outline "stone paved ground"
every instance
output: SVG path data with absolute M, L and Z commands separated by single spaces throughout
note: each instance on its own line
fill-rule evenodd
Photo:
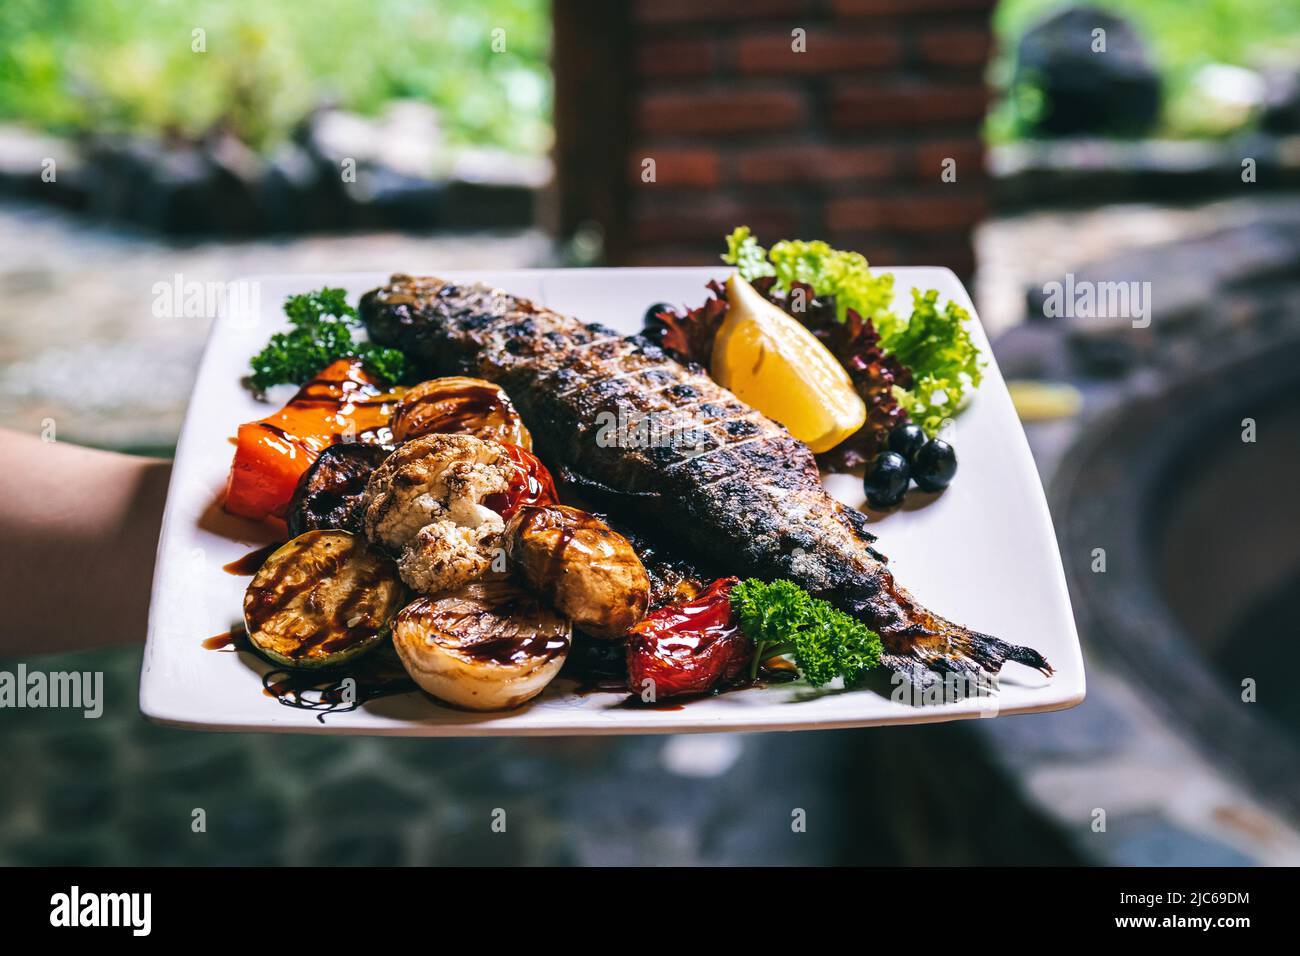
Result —
M 845 738 L 834 734 L 506 740 L 430 740 L 278 735 L 199 734 L 149 725 L 136 710 L 140 652 L 130 650 L 66 655 L 41 661 L 43 668 L 105 670 L 106 712 L 96 721 L 68 711 L 6 711 L 0 721 L 0 864 L 248 864 L 633 864 L 887 862 L 868 843 L 852 851 L 838 845 L 844 829 L 828 824 L 848 817 L 847 792 L 836 789 Z M 791 807 L 805 808 L 813 826 L 807 835 L 790 832 Z M 506 810 L 506 832 L 492 830 L 493 812 Z M 195 809 L 206 813 L 206 832 L 192 830 Z

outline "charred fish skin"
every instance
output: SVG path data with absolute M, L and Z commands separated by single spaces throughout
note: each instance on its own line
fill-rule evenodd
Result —
M 1012 660 L 1051 674 L 1051 667 L 1038 652 L 957 625 L 925 609 L 895 582 L 861 515 L 824 492 L 813 453 L 781 426 L 740 401 L 697 367 L 683 366 L 647 340 L 576 320 L 483 284 L 458 284 L 435 278 L 394 275 L 390 284 L 363 295 L 360 312 L 373 341 L 401 349 L 426 374 L 468 374 L 498 383 L 511 395 L 528 425 L 543 459 L 609 490 L 671 528 L 673 535 L 719 566 L 766 579 L 785 577 L 864 621 L 882 636 L 885 664 L 922 688 L 951 675 L 975 681 Z

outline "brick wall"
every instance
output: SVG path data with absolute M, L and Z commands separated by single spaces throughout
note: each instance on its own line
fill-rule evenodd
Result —
M 965 276 L 972 268 L 970 229 L 987 213 L 980 129 L 988 104 L 983 75 L 990 52 L 990 16 L 993 0 L 555 0 L 557 159 L 562 231 L 592 220 L 602 225 L 611 263 L 678 264 L 715 261 L 723 236 L 734 224 L 747 223 L 767 242 L 784 236 L 821 237 L 864 252 L 876 263 L 946 264 Z M 955 160 L 956 182 L 943 182 L 944 159 Z M 645 182 L 646 159 L 654 159 L 654 182 Z M 795 29 L 803 31 L 804 52 L 795 52 Z

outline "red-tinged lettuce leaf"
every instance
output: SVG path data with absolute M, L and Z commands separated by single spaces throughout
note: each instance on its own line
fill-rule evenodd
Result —
M 700 307 L 683 312 L 675 311 L 662 311 L 655 314 L 647 324 L 642 333 L 645 337 L 658 344 L 680 361 L 709 366 L 714 338 L 726 314 L 727 306 L 725 291 L 715 280 L 707 284 L 712 296 Z
M 867 419 L 862 427 L 834 448 L 818 456 L 820 465 L 831 470 L 846 470 L 866 464 L 881 450 L 888 433 L 893 428 L 908 421 L 908 414 L 900 404 L 894 387 L 910 388 L 912 384 L 911 372 L 895 358 L 880 349 L 880 337 L 872 321 L 850 308 L 841 323 L 833 298 L 815 298 L 811 286 L 795 283 L 785 300 L 772 299 L 794 317 L 802 321 L 843 365 L 867 409 Z M 809 306 L 801 313 L 789 306 L 801 301 Z
M 879 347 L 880 338 L 871 320 L 863 318 L 853 309 L 840 322 L 834 297 L 817 297 L 811 286 L 795 281 L 787 293 L 780 290 L 775 276 L 757 276 L 751 283 L 759 293 L 806 326 L 844 366 L 868 410 L 864 426 L 834 448 L 817 457 L 823 468 L 842 471 L 867 464 L 882 447 L 889 430 L 910 420 L 893 387 L 911 388 L 913 379 L 908 369 Z M 643 333 L 680 360 L 708 366 L 714 337 L 728 310 L 725 291 L 716 281 L 708 284 L 713 296 L 700 307 L 683 312 L 659 312 L 652 318 Z

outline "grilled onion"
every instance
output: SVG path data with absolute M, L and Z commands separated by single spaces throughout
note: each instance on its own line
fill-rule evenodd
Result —
M 466 434 L 483 439 L 510 443 L 531 451 L 532 443 L 531 436 L 506 392 L 491 382 L 470 377 L 444 377 L 423 382 L 407 390 L 393 413 L 390 425 L 396 440 L 400 441 L 435 433 L 451 433 Z
M 568 654 L 571 641 L 571 624 L 532 595 L 508 581 L 493 581 L 469 586 L 437 596 L 419 598 L 400 611 L 394 622 L 394 647 L 411 677 L 422 689 L 448 703 L 476 711 L 501 710 L 517 707 L 539 694 L 558 672 Z

